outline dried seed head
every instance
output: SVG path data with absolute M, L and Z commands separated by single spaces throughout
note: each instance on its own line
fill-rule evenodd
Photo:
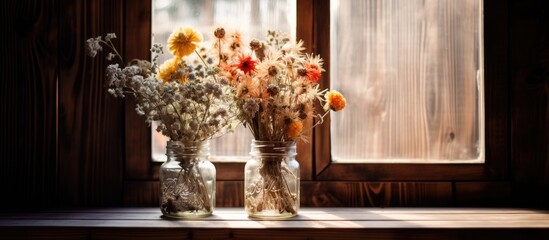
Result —
M 253 39 L 250 43 L 250 47 L 252 50 L 256 50 L 262 48 L 262 44 L 259 40 L 255 39 Z
M 268 69 L 268 73 L 269 75 L 274 77 L 275 76 L 278 74 L 278 69 L 274 66 L 270 66 Z
M 279 92 L 280 91 L 278 86 L 272 85 L 271 85 L 267 88 L 267 92 L 272 96 L 276 96 Z
M 305 120 L 307 117 L 307 113 L 304 111 L 300 111 L 299 114 L 300 112 L 299 117 L 300 119 Z
M 301 76 L 307 76 L 307 70 L 303 68 L 299 68 L 301 69 L 298 69 L 297 73 Z
M 289 124 L 293 122 L 292 119 L 288 118 L 285 118 L 284 120 L 285 124 L 289 125 Z
M 225 29 L 220 27 L 218 28 L 216 28 L 214 32 L 214 36 L 217 38 L 221 39 L 225 37 Z

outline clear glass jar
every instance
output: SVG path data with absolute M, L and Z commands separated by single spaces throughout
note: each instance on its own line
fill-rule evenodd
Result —
M 299 163 L 295 160 L 296 152 L 296 146 L 294 142 L 260 141 L 253 140 L 251 146 L 251 150 L 250 154 L 252 159 L 247 162 L 245 166 L 245 180 L 244 184 L 245 194 L 245 210 L 250 218 L 273 219 L 281 219 L 296 216 L 299 209 L 300 199 L 300 174 Z
M 215 166 L 208 160 L 210 152 L 209 141 L 199 142 L 190 142 L 168 141 L 166 149 L 167 160 L 160 168 L 160 176 L 161 194 L 160 198 L 161 210 L 164 216 L 175 218 L 192 218 L 203 217 L 211 215 L 214 209 L 215 201 L 216 173 Z

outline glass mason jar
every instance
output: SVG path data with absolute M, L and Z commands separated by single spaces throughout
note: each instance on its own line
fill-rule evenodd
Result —
M 194 218 L 207 216 L 211 215 L 214 209 L 215 201 L 216 173 L 215 166 L 208 160 L 210 151 L 209 141 L 199 142 L 182 142 L 169 140 L 166 149 L 167 160 L 160 168 L 160 176 L 161 194 L 160 198 L 161 210 L 164 216 L 175 218 Z
M 265 141 L 259 141 L 253 140 L 251 146 L 251 150 L 250 154 L 252 158 L 245 164 L 245 180 L 244 184 L 245 194 L 245 209 L 250 218 L 275 219 L 281 219 L 296 216 L 299 209 L 300 199 L 300 174 L 299 163 L 295 160 L 296 152 L 296 147 L 295 142 Z

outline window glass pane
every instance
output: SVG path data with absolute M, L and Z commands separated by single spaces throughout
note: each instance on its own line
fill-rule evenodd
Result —
M 200 31 L 203 35 L 206 42 L 213 38 L 213 30 L 215 26 L 222 26 L 228 29 L 238 30 L 245 36 L 252 38 L 264 39 L 268 30 L 280 30 L 295 36 L 296 22 L 296 0 L 153 0 L 153 42 L 165 45 L 169 36 L 174 29 L 180 26 L 190 26 Z M 250 150 L 250 145 L 252 137 L 248 130 L 240 126 L 234 132 L 212 141 L 211 145 L 211 152 L 214 159 L 227 160 L 236 160 L 245 161 Z M 156 126 L 152 125 L 152 145 L 153 161 L 165 161 L 165 146 L 168 139 L 156 131 Z M 165 54 L 158 62 L 162 62 L 169 58 L 169 53 L 165 50 Z M 245 43 L 252 39 L 244 39 Z
M 454 163 L 461 162 L 484 163 L 483 57 L 482 40 L 482 0 L 331 0 L 331 63 L 330 72 L 331 88 L 340 90 L 347 97 L 348 109 L 331 115 L 331 145 L 333 162 L 373 162 Z

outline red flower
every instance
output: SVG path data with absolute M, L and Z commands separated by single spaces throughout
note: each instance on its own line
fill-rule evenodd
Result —
M 316 83 L 317 83 L 320 77 L 321 77 L 321 73 L 318 69 L 310 68 L 312 69 L 307 69 L 307 77 L 311 82 Z
M 250 55 L 246 56 L 244 55 L 240 55 L 238 58 L 238 64 L 235 66 L 239 69 L 246 74 L 248 74 L 254 71 L 255 69 L 256 60 L 252 60 L 252 59 Z
M 322 74 L 321 75 L 321 71 L 317 65 L 307 64 L 305 64 L 306 74 L 307 77 L 311 82 L 316 83 L 317 83 Z

